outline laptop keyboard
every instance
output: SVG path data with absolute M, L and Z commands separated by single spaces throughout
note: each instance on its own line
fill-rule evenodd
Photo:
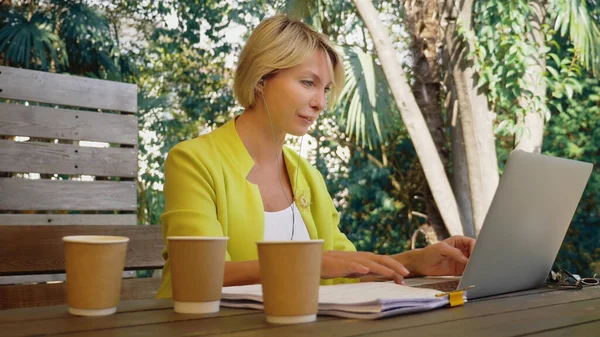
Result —
M 444 292 L 448 292 L 456 290 L 458 286 L 460 280 L 448 280 L 450 281 L 445 281 L 433 283 L 423 284 L 414 286 L 412 287 L 421 288 L 425 288 L 438 290 Z

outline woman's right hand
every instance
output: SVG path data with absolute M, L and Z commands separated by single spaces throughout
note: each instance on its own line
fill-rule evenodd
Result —
M 402 264 L 390 256 L 384 255 L 380 255 L 368 252 L 360 252 L 338 251 L 333 250 L 329 251 L 324 251 L 322 256 L 321 277 L 327 279 L 342 277 L 349 278 L 355 278 L 365 276 L 379 276 L 392 279 L 399 284 L 403 284 L 404 277 L 409 274 L 409 270 L 405 268 Z

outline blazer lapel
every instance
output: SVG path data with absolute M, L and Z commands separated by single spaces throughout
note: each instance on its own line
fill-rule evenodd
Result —
M 284 146 L 283 150 L 286 167 L 289 176 L 294 196 L 294 202 L 299 211 L 306 226 L 311 239 L 318 239 L 317 232 L 315 223 L 311 213 L 311 192 L 308 183 L 303 174 L 303 167 L 298 167 L 298 164 L 302 165 L 299 159 L 299 154 L 292 150 Z

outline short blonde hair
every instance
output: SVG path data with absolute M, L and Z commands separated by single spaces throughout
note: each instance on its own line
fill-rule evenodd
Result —
M 335 105 L 343 87 L 345 75 L 341 57 L 331 44 L 327 36 L 317 32 L 305 23 L 292 19 L 285 15 L 277 15 L 262 21 L 253 31 L 241 53 L 237 69 L 235 73 L 233 89 L 235 97 L 244 108 L 254 107 L 257 92 L 258 84 L 261 79 L 275 74 L 279 70 L 293 67 L 303 62 L 317 50 L 326 51 L 332 82 L 328 105 L 331 109 Z

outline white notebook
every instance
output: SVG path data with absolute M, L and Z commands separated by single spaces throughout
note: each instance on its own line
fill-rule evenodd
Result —
M 374 319 L 403 314 L 432 310 L 449 304 L 448 296 L 435 297 L 442 292 L 436 290 L 398 285 L 392 282 L 365 282 L 363 283 L 343 284 L 327 286 L 321 286 L 319 292 L 319 314 L 364 319 Z M 223 287 L 221 305 L 227 307 L 263 309 L 261 284 L 254 285 L 231 287 Z M 466 303 L 466 294 L 462 297 Z

